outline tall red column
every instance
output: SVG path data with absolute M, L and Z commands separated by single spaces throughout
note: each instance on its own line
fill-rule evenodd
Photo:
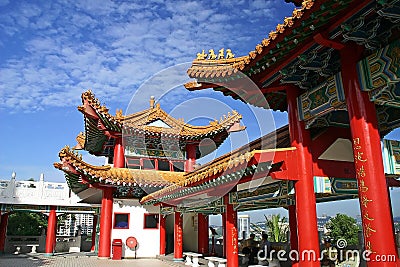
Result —
M 198 253 L 200 253 L 206 256 L 209 252 L 209 221 L 208 216 L 204 215 L 205 214 L 198 213 Z
M 235 267 L 239 266 L 238 259 L 238 242 L 237 219 L 237 213 L 234 209 L 232 204 L 229 204 L 229 195 L 224 195 L 224 201 L 226 209 L 225 211 L 226 229 L 224 233 L 224 240 L 226 240 L 226 249 L 227 267 Z
M 45 255 L 49 256 L 53 254 L 55 246 L 56 232 L 57 222 L 56 211 L 56 207 L 54 206 L 50 206 L 50 210 L 48 218 L 48 223 L 46 236 Z
M 223 234 L 223 247 L 222 249 L 223 257 L 226 257 L 227 253 L 226 252 L 227 245 L 226 244 L 226 237 L 227 239 L 225 232 L 226 234 L 226 212 L 225 212 L 223 213 L 222 214 L 222 226 L 223 230 L 222 228 Z
M 312 167 L 311 142 L 310 132 L 305 129 L 304 122 L 299 120 L 296 99 L 299 94 L 299 88 L 291 87 L 286 90 L 287 94 L 289 127 L 291 142 L 291 146 L 296 147 L 297 155 L 297 175 L 298 181 L 295 182 L 295 195 L 296 205 L 297 223 L 299 256 L 299 266 L 320 266 L 318 259 L 320 254 L 319 251 L 319 245 L 317 225 L 316 206 L 316 200 L 314 191 L 314 187 Z
M 9 213 L 4 213 L 6 214 L 2 214 L 0 220 L 1 218 L 0 225 L 0 253 L 4 253 L 5 248 L 5 244 L 7 228 Z
M 188 172 L 192 171 L 194 170 L 194 166 L 196 161 L 196 144 L 187 144 L 186 149 L 186 157 L 187 159 L 185 163 L 185 171 Z
M 95 251 L 96 237 L 97 227 L 97 223 L 98 217 L 97 215 L 93 215 L 93 223 L 91 239 L 92 239 L 91 248 L 91 252 Z
M 394 262 L 384 262 L 380 261 L 384 255 L 397 255 L 389 201 L 385 175 L 384 171 L 376 111 L 375 106 L 369 99 L 368 93 L 361 91 L 359 83 L 356 65 L 361 55 L 359 48 L 356 45 L 348 46 L 341 50 L 341 72 L 349 117 L 353 144 L 354 162 L 358 184 L 359 198 L 363 227 L 365 248 L 373 252 L 370 256 L 371 261 L 367 262 L 367 266 L 399 266 Z
M 165 255 L 166 253 L 166 218 L 162 215 L 160 213 L 160 250 L 159 254 L 161 255 Z
M 115 168 L 124 168 L 125 166 L 125 161 L 124 148 L 122 144 L 122 138 L 120 137 L 115 139 L 114 152 L 113 164 Z
M 111 236 L 112 224 L 113 202 L 113 188 L 109 187 L 104 187 L 103 192 L 101 209 L 100 222 L 100 230 L 99 245 L 98 258 L 109 258 L 111 250 Z
M 292 251 L 298 251 L 298 243 L 297 224 L 296 207 L 295 205 L 291 205 L 289 206 L 288 207 L 289 219 L 290 239 L 290 246 Z M 298 266 L 298 261 L 294 260 L 292 260 L 292 266 Z
M 183 261 L 183 217 L 182 217 L 180 212 L 175 212 L 174 215 L 174 261 Z

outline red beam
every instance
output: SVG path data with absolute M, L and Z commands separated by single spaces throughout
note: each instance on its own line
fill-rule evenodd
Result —
M 389 187 L 400 187 L 400 181 L 393 178 L 385 178 L 387 179 L 387 183 Z
M 248 165 L 254 165 L 252 164 L 262 163 L 266 162 L 271 161 L 275 163 L 285 161 L 286 165 L 291 166 L 294 162 L 296 152 L 296 148 L 284 148 L 286 149 L 266 150 L 259 150 L 261 151 L 255 153 L 252 159 L 250 160 Z
M 327 47 L 332 48 L 336 50 L 340 50 L 344 48 L 344 46 L 342 43 L 334 41 L 335 40 L 330 40 L 329 37 L 327 37 L 326 33 L 322 34 L 323 33 L 317 33 L 313 38 L 315 42 L 325 47 Z
M 310 48 L 315 44 L 315 39 L 309 38 L 311 39 L 302 46 L 295 49 L 293 51 L 285 60 L 273 67 L 273 69 L 269 69 L 267 73 L 262 72 L 251 77 L 254 82 L 260 84 L 264 82 L 281 69 L 286 66 L 300 55 Z M 333 18 L 327 32 L 330 32 L 336 28 L 341 24 L 358 12 L 371 1 L 358 0 L 353 3 L 343 12 L 342 12 Z M 260 54 L 255 60 L 251 60 L 253 64 L 247 66 L 247 68 L 252 66 L 262 58 L 269 50 L 263 49 L 267 52 Z M 315 1 L 312 9 L 319 8 L 323 1 Z M 274 43 L 278 43 L 281 39 L 285 38 L 283 34 L 281 34 L 279 40 L 274 40 Z M 308 17 L 303 17 L 301 20 L 302 21 Z M 296 24 L 291 28 L 297 28 Z M 326 31 L 326 27 L 320 31 Z M 311 15 L 311 11 L 307 13 Z
M 347 139 L 351 140 L 351 134 L 350 129 L 346 128 L 334 127 L 329 127 L 326 131 L 322 133 L 313 139 L 311 144 L 312 148 L 312 152 L 313 160 L 316 161 L 320 155 L 324 152 L 339 138 Z
M 313 162 L 313 175 L 315 176 L 326 177 L 331 177 L 344 178 L 355 179 L 356 175 L 356 174 L 353 162 L 336 161 L 326 160 L 318 160 L 317 162 Z

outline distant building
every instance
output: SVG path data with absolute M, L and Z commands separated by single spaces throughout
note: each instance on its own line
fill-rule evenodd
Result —
M 241 239 L 245 239 L 249 237 L 250 231 L 250 219 L 249 215 L 243 214 L 245 215 L 238 215 L 238 238 Z
M 75 236 L 80 228 L 81 234 L 86 235 L 91 235 L 91 234 L 93 230 L 93 215 L 89 214 L 68 214 L 65 219 L 63 223 L 59 226 L 57 233 L 58 236 Z
M 361 227 L 362 225 L 362 219 L 361 215 L 357 215 L 356 217 L 356 221 L 357 225 Z
M 317 217 L 317 221 L 318 231 L 321 232 L 326 233 L 326 230 L 327 232 L 325 225 L 326 227 L 326 225 L 332 217 L 325 214 L 324 213 L 321 217 Z

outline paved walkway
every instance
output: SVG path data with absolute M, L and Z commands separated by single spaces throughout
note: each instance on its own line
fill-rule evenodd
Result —
M 113 260 L 101 260 L 94 256 L 89 256 L 83 253 L 77 253 L 57 254 L 51 257 L 46 257 L 42 254 L 36 254 L 5 255 L 0 256 L 0 266 L 11 267 L 35 267 L 44 266 L 67 267 L 78 267 L 82 266 L 87 267 L 101 267 L 105 266 L 132 267 L 171 267 L 171 265 L 156 259 L 135 259 Z

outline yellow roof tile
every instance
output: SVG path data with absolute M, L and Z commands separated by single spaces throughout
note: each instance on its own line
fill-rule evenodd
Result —
M 106 183 L 120 185 L 118 184 L 129 185 L 150 186 L 163 187 L 183 180 L 184 173 L 180 172 L 157 171 L 153 170 L 142 170 L 123 168 L 113 168 L 110 166 L 97 166 L 91 165 L 83 161 L 81 156 L 75 153 L 67 146 L 59 152 L 59 156 L 62 163 L 55 163 L 54 167 L 66 172 L 77 172 L 85 176 L 89 181 L 94 182 Z M 71 166 L 74 170 L 70 170 Z
M 238 112 L 234 110 L 222 119 L 222 118 L 218 121 L 212 121 L 209 125 L 203 126 L 195 126 L 184 122 L 183 119 L 176 119 L 171 116 L 162 109 L 159 104 L 154 107 L 132 114 L 123 116 L 120 109 L 115 117 L 108 112 L 108 109 L 101 105 L 99 101 L 90 90 L 88 90 L 82 94 L 83 105 L 78 108 L 80 111 L 89 116 L 93 116 L 91 108 L 99 115 L 100 114 L 107 120 L 113 124 L 119 125 L 119 127 L 129 131 L 144 133 L 153 133 L 160 134 L 181 136 L 189 138 L 203 136 L 209 134 L 214 135 L 228 128 L 236 123 L 239 123 L 242 117 Z M 161 120 L 172 128 L 167 128 L 148 125 L 157 120 Z

